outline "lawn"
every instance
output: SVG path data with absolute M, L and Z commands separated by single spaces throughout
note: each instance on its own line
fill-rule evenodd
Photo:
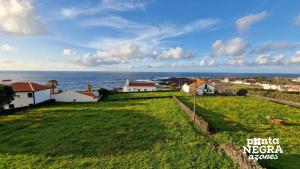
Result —
M 197 113 L 203 117 L 208 122 L 212 128 L 213 137 L 219 142 L 233 141 L 242 146 L 246 145 L 246 139 L 255 138 L 266 138 L 271 137 L 280 139 L 280 144 L 284 153 L 280 155 L 278 160 L 264 160 L 259 162 L 265 167 L 270 168 L 299 168 L 300 164 L 300 109 L 278 104 L 263 100 L 259 100 L 254 98 L 244 97 L 223 97 L 219 96 L 217 97 L 199 97 L 196 99 L 197 103 Z M 284 120 L 285 124 L 284 126 L 275 126 L 269 123 L 265 116 L 270 115 L 274 118 L 279 118 Z M 187 104 L 192 107 L 193 103 L 193 97 L 181 97 L 180 99 Z
M 234 168 L 232 161 L 217 149 L 213 148 L 212 144 L 208 144 L 209 141 L 207 137 L 202 135 L 193 127 L 186 116 L 176 104 L 173 99 L 154 99 L 142 100 L 93 103 L 54 103 L 49 105 L 27 110 L 18 114 L 5 116 L 0 116 L 0 168 L 103 168 L 204 168 Z
M 140 93 L 123 93 L 111 94 L 105 97 L 103 100 L 108 101 L 120 99 L 126 99 L 137 98 L 154 97 L 160 97 L 177 96 L 185 96 L 185 93 L 181 92 L 142 92 Z

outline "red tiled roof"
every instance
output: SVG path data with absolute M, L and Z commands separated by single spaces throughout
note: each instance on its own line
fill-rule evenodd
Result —
M 16 82 L 12 84 L 12 87 L 15 92 L 28 92 L 39 91 L 43 90 L 50 89 L 48 86 L 44 85 L 31 82 Z
M 155 83 L 151 82 L 129 82 L 129 86 L 133 87 L 137 87 L 141 86 L 146 87 L 154 87 L 155 85 Z
M 191 87 L 195 87 L 197 84 L 197 87 L 203 84 L 204 83 L 206 83 L 206 81 L 198 79 L 198 80 L 190 84 Z
M 87 92 L 85 91 L 75 91 L 77 92 L 84 95 L 95 98 L 97 98 L 96 94 Z

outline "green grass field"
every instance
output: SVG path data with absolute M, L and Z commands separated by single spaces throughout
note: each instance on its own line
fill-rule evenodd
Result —
M 232 161 L 222 154 L 218 149 L 214 149 L 205 136 L 201 135 L 191 124 L 186 116 L 172 99 L 151 99 L 147 100 L 121 101 L 94 103 L 81 103 L 60 104 L 58 103 L 27 110 L 14 115 L 0 116 L 0 168 L 89 168 L 189 168 L 187 169 L 196 168 L 234 168 Z
M 138 98 L 153 97 L 157 97 L 174 96 L 185 96 L 185 93 L 181 92 L 143 92 L 139 93 L 125 93 L 111 94 L 107 96 L 102 100 L 107 101 L 118 99 L 123 99 Z
M 242 146 L 246 145 L 246 138 L 266 138 L 271 137 L 280 139 L 280 144 L 284 152 L 284 153 L 280 155 L 278 160 L 269 160 L 259 161 L 262 165 L 268 168 L 299 168 L 300 164 L 300 109 L 294 108 L 287 106 L 247 97 L 197 97 L 197 113 L 203 117 L 208 122 L 212 128 L 213 137 L 219 142 L 233 141 Z M 275 126 L 269 123 L 265 116 L 270 115 L 274 118 L 279 118 L 284 120 L 285 124 L 284 126 Z M 191 107 L 193 104 L 193 97 L 181 97 L 180 99 Z

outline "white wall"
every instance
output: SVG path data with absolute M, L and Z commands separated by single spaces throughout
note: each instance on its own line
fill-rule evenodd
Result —
M 50 89 L 48 89 L 46 90 L 38 91 L 34 93 L 35 97 L 35 103 L 37 104 L 39 103 L 44 102 L 51 99 L 51 94 L 49 93 L 51 93 Z
M 15 95 L 14 100 L 9 104 L 14 104 L 15 109 L 16 108 L 29 106 L 30 104 L 34 104 L 33 96 L 32 98 L 28 98 L 28 93 L 34 93 L 32 92 L 16 92 Z M 9 109 L 9 105 L 5 105 L 4 107 L 5 109 Z
M 197 87 L 197 94 L 199 95 L 203 95 L 204 93 L 213 94 L 214 94 L 214 88 L 215 90 L 214 86 L 210 85 L 206 83 L 203 84 Z M 205 89 L 205 85 L 207 84 L 207 89 Z
M 60 93 L 53 96 L 57 103 L 58 102 L 97 102 L 98 99 L 96 98 L 91 97 L 83 94 L 81 94 L 75 91 L 67 91 Z
M 151 91 L 156 91 L 156 87 L 155 86 L 153 87 L 147 87 L 149 86 L 141 87 L 134 87 L 124 86 L 123 88 L 123 92 L 138 92 L 140 89 L 140 92 Z
M 185 83 L 182 87 L 182 90 L 187 93 L 189 93 L 190 86 L 186 84 Z

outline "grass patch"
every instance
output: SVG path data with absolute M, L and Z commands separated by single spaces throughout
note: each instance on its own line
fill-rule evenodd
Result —
M 253 138 L 266 138 L 271 137 L 280 139 L 280 144 L 284 152 L 283 154 L 280 154 L 278 160 L 265 160 L 259 161 L 263 166 L 269 168 L 298 168 L 300 165 L 300 109 L 274 103 L 267 101 L 254 98 L 244 97 L 216 97 L 197 97 L 197 113 L 205 119 L 210 125 L 212 127 L 214 138 L 219 142 L 233 141 L 242 146 L 246 145 L 246 139 Z M 270 124 L 266 118 L 267 115 L 270 115 L 274 118 L 278 118 L 283 119 L 286 124 L 283 126 L 275 126 Z M 193 102 L 193 97 L 181 97 L 180 99 L 192 108 Z
M 111 94 L 107 96 L 102 100 L 107 101 L 108 101 L 120 99 L 124 99 L 139 98 L 156 97 L 160 97 L 177 96 L 185 96 L 185 93 L 181 92 L 143 92 L 139 93 L 123 93 Z
M 175 103 L 173 99 L 151 99 L 149 100 L 122 101 L 95 103 L 56 103 L 48 106 L 31 109 L 17 114 L 5 116 L 0 116 L 0 168 L 117 168 L 211 168 L 235 168 L 230 160 L 218 150 L 207 144 L 209 140 L 194 129 L 185 114 Z

